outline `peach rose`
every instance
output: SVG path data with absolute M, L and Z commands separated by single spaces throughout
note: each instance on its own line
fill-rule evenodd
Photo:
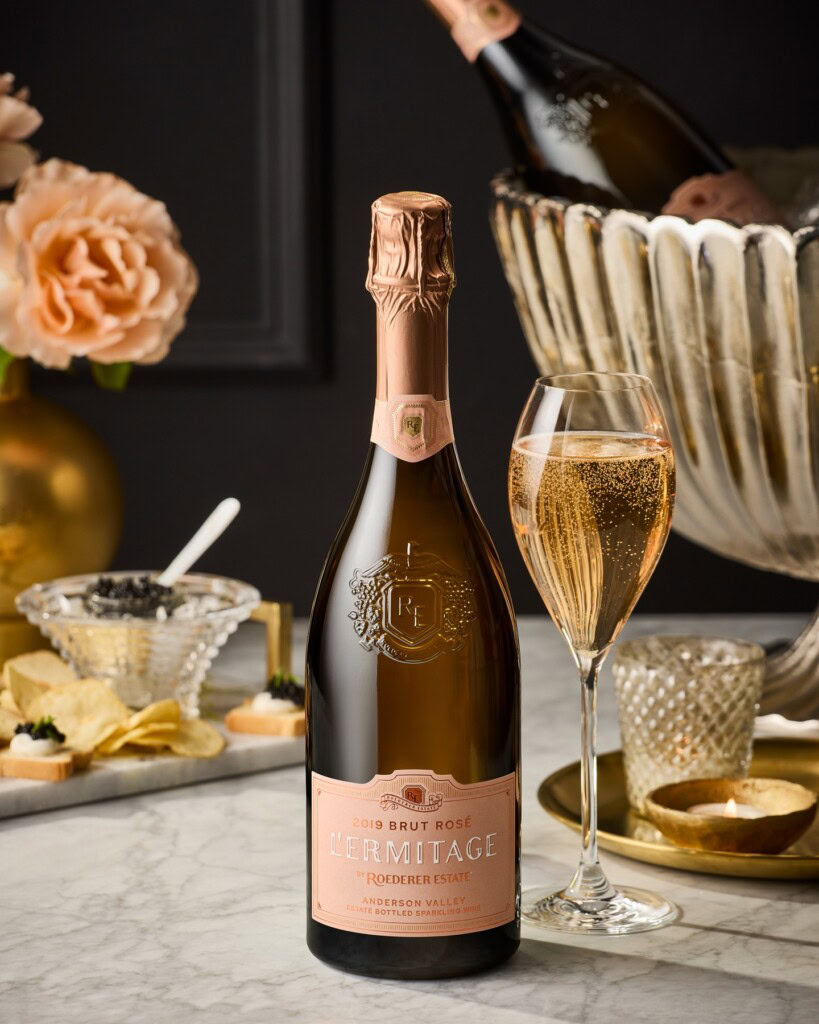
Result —
M 186 312 L 199 284 L 194 264 L 179 245 L 178 232 L 164 204 L 141 193 L 114 174 L 93 173 L 81 166 L 54 159 L 29 169 L 20 180 L 13 203 L 0 204 L 0 345 L 16 357 L 31 357 L 45 366 L 67 368 L 73 357 L 83 356 L 102 364 L 125 362 L 154 363 L 166 356 L 170 343 L 184 326 Z
M 0 188 L 5 188 L 14 184 L 25 170 L 35 162 L 36 152 L 22 141 L 39 128 L 42 122 L 42 118 L 38 111 L 28 103 L 28 89 L 21 89 L 13 94 L 14 75 L 9 73 L 0 74 Z

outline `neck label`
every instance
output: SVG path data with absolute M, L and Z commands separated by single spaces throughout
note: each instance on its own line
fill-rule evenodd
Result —
M 453 432 L 448 398 L 439 402 L 430 394 L 399 395 L 386 401 L 376 399 L 371 440 L 396 457 L 409 462 L 418 462 L 431 456 L 453 441 Z
M 503 40 L 515 32 L 520 24 L 521 16 L 516 10 L 501 0 L 459 0 L 455 3 L 447 2 L 440 4 L 433 0 L 435 6 L 444 11 L 444 15 L 450 24 L 450 31 L 453 39 L 461 49 L 465 57 L 471 62 L 475 61 L 483 48 L 491 43 Z

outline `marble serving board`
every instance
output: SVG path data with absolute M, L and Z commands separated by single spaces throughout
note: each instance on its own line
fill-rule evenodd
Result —
M 304 763 L 305 737 L 281 738 L 227 732 L 223 725 L 224 713 L 265 686 L 264 631 L 260 625 L 247 623 L 232 637 L 204 686 L 200 703 L 201 714 L 225 735 L 228 745 L 217 758 L 196 759 L 167 754 L 103 758 L 94 760 L 89 769 L 60 783 L 0 778 L 0 819 L 98 801 L 156 791 Z M 300 624 L 294 632 L 296 654 L 301 659 L 304 643 L 304 625 Z
M 228 733 L 218 720 L 210 720 L 227 738 L 228 745 L 220 755 L 214 758 L 190 758 L 166 754 L 97 758 L 87 770 L 59 783 L 53 783 L 21 779 L 0 778 L 0 819 L 113 798 L 122 797 L 298 764 L 304 761 L 304 737 L 284 738 Z

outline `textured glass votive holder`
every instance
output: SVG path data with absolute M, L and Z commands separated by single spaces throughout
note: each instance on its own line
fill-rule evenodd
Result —
M 616 649 L 613 665 L 627 792 L 630 805 L 642 814 L 646 795 L 661 785 L 697 778 L 741 778 L 747 775 L 751 757 L 754 722 L 764 675 L 765 653 L 762 647 L 752 642 L 704 636 L 650 636 L 622 642 Z

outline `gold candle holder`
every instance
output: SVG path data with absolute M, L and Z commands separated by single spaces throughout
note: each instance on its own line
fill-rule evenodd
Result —
M 816 816 L 818 794 L 798 784 L 779 779 L 750 778 L 746 779 L 706 779 L 692 780 L 666 785 L 652 791 L 645 800 L 645 814 L 667 838 L 677 845 L 691 849 L 743 853 L 778 854 L 785 850 L 807 831 Z M 734 816 L 729 813 L 692 813 L 691 809 L 700 805 L 726 805 L 728 800 L 762 814 L 752 817 Z

